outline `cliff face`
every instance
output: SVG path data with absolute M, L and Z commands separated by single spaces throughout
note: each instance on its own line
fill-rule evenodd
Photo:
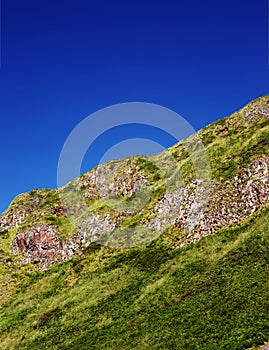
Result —
M 268 204 L 269 200 L 269 156 L 260 156 L 247 167 L 242 169 L 233 177 L 230 180 L 223 183 L 215 181 L 211 184 L 210 191 L 210 195 L 206 206 L 195 227 L 186 235 L 178 235 L 178 241 L 177 246 L 182 246 L 196 241 L 202 237 L 229 226 L 238 224 L 255 212 L 260 206 Z M 154 219 L 147 224 L 157 229 L 161 227 L 163 222 L 167 221 L 179 228 L 184 228 L 191 213 L 191 205 L 193 201 L 187 193 L 186 196 L 184 190 L 178 189 L 171 193 L 166 194 L 155 206 L 153 210 L 158 213 Z M 181 203 L 180 208 L 177 203 Z
M 201 130 L 197 134 L 205 146 L 211 168 L 210 180 L 201 178 L 192 166 L 192 159 L 186 148 L 186 141 L 180 142 L 156 157 L 132 157 L 104 164 L 73 181 L 61 190 L 36 190 L 19 196 L 11 204 L 7 211 L 0 216 L 0 234 L 3 241 L 10 241 L 9 250 L 22 262 L 35 262 L 42 269 L 60 261 L 69 259 L 95 241 L 103 242 L 120 229 L 143 227 L 149 229 L 156 237 L 160 235 L 175 247 L 194 242 L 207 235 L 229 226 L 237 225 L 269 203 L 269 151 L 268 147 L 269 133 L 269 95 L 254 101 L 229 117 L 218 121 Z M 73 186 L 80 190 L 84 199 L 83 203 L 89 210 L 83 212 L 78 223 L 74 225 L 75 219 L 80 213 L 80 208 L 71 201 L 69 205 L 61 200 L 61 192 Z M 169 172 L 169 165 L 160 159 L 167 155 L 172 156 L 183 180 L 172 186 L 167 186 L 163 174 Z M 149 189 L 149 194 L 146 200 L 141 195 L 141 204 L 133 208 L 132 203 L 134 198 L 139 200 L 140 193 L 146 196 Z M 202 209 L 197 202 L 197 198 L 204 203 Z M 162 164 L 159 168 L 155 164 Z

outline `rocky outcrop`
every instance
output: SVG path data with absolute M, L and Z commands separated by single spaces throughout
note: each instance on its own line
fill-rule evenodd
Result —
M 215 232 L 221 229 L 241 222 L 257 210 L 263 204 L 269 201 L 269 156 L 262 156 L 240 171 L 235 177 L 223 184 L 215 182 L 211 184 L 211 188 L 204 193 L 205 189 L 201 180 L 197 180 L 185 187 L 180 187 L 170 193 L 165 194 L 161 200 L 154 206 L 151 219 L 150 217 L 145 226 L 154 231 L 163 230 L 169 226 L 173 225 L 180 229 L 187 229 L 187 234 L 184 239 L 178 246 L 181 246 L 191 242 L 195 242 L 202 237 Z M 203 208 L 203 202 L 207 204 Z M 204 198 L 210 194 L 209 198 Z
M 27 217 L 31 216 L 33 212 L 45 202 L 47 197 L 51 195 L 52 193 L 56 193 L 56 190 L 42 189 L 44 190 L 34 190 L 28 193 L 22 194 L 17 197 L 11 204 L 8 209 L 0 216 L 0 231 L 9 230 L 15 228 L 19 226 L 24 222 Z M 33 219 L 35 216 L 33 213 Z
M 74 180 L 59 190 L 36 190 L 20 196 L 13 201 L 9 208 L 0 218 L 0 238 L 10 233 L 14 236 L 10 249 L 13 254 L 20 254 L 23 262 L 35 262 L 43 269 L 57 262 L 68 259 L 93 242 L 104 243 L 110 237 L 116 237 L 130 228 L 129 233 L 137 228 L 138 236 L 148 232 L 150 237 L 157 237 L 168 228 L 178 229 L 178 235 L 172 243 L 177 247 L 197 241 L 202 237 L 216 232 L 221 229 L 234 225 L 238 225 L 261 207 L 269 203 L 269 158 L 267 145 L 269 110 L 269 97 L 267 96 L 253 102 L 231 116 L 216 122 L 199 131 L 197 135 L 202 139 L 208 151 L 209 158 L 214 164 L 214 177 L 213 181 L 200 179 L 192 169 L 191 158 L 183 141 L 159 155 L 151 157 L 132 157 L 113 161 L 103 164 Z M 200 155 L 195 135 L 188 139 L 196 154 Z M 204 167 L 204 159 L 199 159 L 199 166 Z M 173 162 L 166 161 L 173 154 Z M 226 160 L 228 167 L 221 167 Z M 244 134 L 244 142 L 239 138 Z M 223 175 L 226 169 L 230 170 Z
M 161 200 L 156 203 L 152 211 L 148 221 L 145 225 L 148 228 L 154 231 L 164 230 L 165 229 L 172 225 L 176 225 L 181 228 L 187 228 L 191 230 L 199 220 L 200 213 L 203 209 L 203 194 L 207 196 L 210 192 L 210 188 L 207 189 L 205 194 L 204 192 L 206 188 L 201 180 L 197 179 L 189 185 L 184 187 L 182 186 L 171 192 L 164 195 Z M 192 215 L 196 214 L 195 217 Z
M 43 225 L 39 225 L 39 226 L 31 230 L 22 233 L 18 233 L 14 239 L 11 245 L 11 252 L 14 254 L 22 254 L 25 262 L 31 262 L 29 261 L 40 262 L 40 261 L 45 262 L 49 261 L 52 263 L 59 261 L 60 255 L 62 254 L 63 248 L 62 242 L 58 239 L 58 233 L 56 229 L 49 226 Z
M 136 158 L 126 161 L 112 161 L 104 165 L 101 165 L 92 171 L 82 176 L 79 180 L 79 185 L 83 192 L 85 198 L 93 199 L 104 198 L 111 196 L 131 196 L 142 188 L 147 182 L 147 177 L 139 171 L 139 166 L 138 161 Z
M 202 237 L 215 232 L 226 227 L 238 224 L 255 212 L 262 204 L 269 203 L 269 156 L 264 156 L 251 163 L 249 167 L 242 169 L 231 181 L 227 181 L 224 185 L 218 184 L 214 184 L 212 190 L 212 194 L 198 224 L 191 233 L 188 234 L 188 243 L 196 241 Z M 185 245 L 187 241 L 182 241 L 179 246 Z
M 98 240 L 102 241 L 102 236 L 104 237 L 108 235 L 114 231 L 116 229 L 117 225 L 116 220 L 113 220 L 110 214 L 108 212 L 103 218 L 100 214 L 92 215 L 94 214 L 89 214 L 86 218 L 79 223 L 79 229 L 83 234 L 84 240 L 84 244 L 87 245 L 94 241 Z
M 249 109 L 244 115 L 244 122 L 250 123 L 254 123 L 258 121 L 258 120 L 262 120 L 265 118 L 269 119 L 269 115 L 268 106 L 267 107 L 261 106 L 258 104 L 257 103 L 253 103 Z
M 10 229 L 18 227 L 24 220 L 27 215 L 34 211 L 35 208 L 39 205 L 41 201 L 37 198 L 33 198 L 31 201 L 27 201 L 27 203 L 23 200 L 19 200 L 16 207 L 11 207 L 11 208 L 5 216 L 5 214 L 1 216 L 0 217 L 0 230 L 10 230 Z
M 50 214 L 57 216 L 62 216 L 66 217 L 66 213 L 65 209 L 61 206 L 55 206 L 50 209 Z
M 223 185 L 217 183 L 212 190 L 212 196 L 209 200 L 198 226 L 195 230 L 196 232 L 196 239 L 194 241 L 205 235 L 216 232 L 218 230 L 241 222 L 253 213 L 263 204 L 269 201 L 269 156 L 264 156 L 252 162 L 249 167 L 243 169 L 234 177 Z
M 13 254 L 20 254 L 24 263 L 31 262 L 38 264 L 41 269 L 45 269 L 53 264 L 61 261 L 70 259 L 82 244 L 85 244 L 85 236 L 80 233 L 75 234 L 73 237 L 65 241 L 60 240 L 57 228 L 43 224 L 39 224 L 33 229 L 18 233 L 12 242 L 10 249 Z
M 174 226 L 182 230 L 186 229 L 186 235 L 182 235 L 183 239 L 178 241 L 178 247 L 198 240 L 202 237 L 215 232 L 223 228 L 240 223 L 254 212 L 262 205 L 269 202 L 269 156 L 262 156 L 252 162 L 248 167 L 241 169 L 239 173 L 230 180 L 223 184 L 215 182 L 206 188 L 201 180 L 196 180 L 187 186 L 182 186 L 169 193 L 165 193 L 161 199 L 149 210 L 148 219 L 142 224 L 153 232 L 164 232 L 167 227 Z M 113 215 L 108 213 L 102 214 L 88 212 L 80 222 L 77 233 L 67 240 L 60 241 L 58 227 L 40 224 L 30 230 L 18 232 L 11 245 L 11 252 L 15 254 L 21 254 L 24 262 L 35 262 L 43 269 L 57 262 L 69 259 L 82 247 L 86 247 L 91 243 L 95 241 L 101 242 L 114 232 L 130 214 L 120 212 Z M 66 216 L 65 210 L 60 206 L 51 207 L 51 213 L 55 216 Z

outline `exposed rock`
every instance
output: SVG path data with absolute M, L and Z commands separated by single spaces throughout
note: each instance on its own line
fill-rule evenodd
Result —
M 164 230 L 169 226 L 174 225 L 178 228 L 188 230 L 188 243 L 197 241 L 203 236 L 213 233 L 222 228 L 241 222 L 259 208 L 259 206 L 269 201 L 269 156 L 263 156 L 251 163 L 249 167 L 242 169 L 235 177 L 223 184 L 214 182 L 209 189 L 203 185 L 201 180 L 197 180 L 185 187 L 180 187 L 170 193 L 166 193 L 160 201 L 156 203 L 153 209 L 152 214 L 145 226 L 154 231 Z M 184 241 L 179 244 L 180 246 L 186 244 L 185 236 Z
M 84 239 L 83 243 L 87 246 L 88 245 L 93 241 L 102 240 L 102 237 L 104 237 L 109 234 L 113 232 L 117 226 L 116 222 L 111 218 L 110 214 L 107 213 L 103 218 L 101 215 L 96 214 L 98 215 L 89 214 L 85 219 L 80 221 L 79 225 L 79 229 L 81 233 L 82 232 Z
M 53 228 L 49 226 L 43 225 L 39 225 L 39 226 L 29 231 L 17 234 L 13 241 L 11 245 L 11 253 L 16 254 L 21 253 L 25 262 L 29 262 L 31 261 L 38 262 L 42 262 L 42 264 L 47 266 L 54 263 L 59 261 L 63 250 L 63 246 L 61 242 L 58 237 L 58 232 Z
M 81 243 L 85 241 L 85 238 L 82 234 L 78 233 L 73 237 L 63 242 L 59 239 L 59 232 L 55 227 L 39 224 L 38 226 L 28 231 L 22 232 L 17 234 L 12 243 L 10 249 L 13 254 L 22 254 L 22 262 L 34 262 L 38 264 L 42 270 L 57 262 L 69 259 L 74 255 Z
M 153 209 L 152 214 L 145 226 L 154 231 L 163 230 L 168 227 L 175 224 L 182 227 L 187 227 L 191 230 L 198 221 L 202 211 L 204 202 L 203 195 L 208 196 L 210 189 L 206 187 L 200 179 L 197 179 L 189 185 L 185 187 L 181 186 L 172 192 L 166 193 L 160 201 L 156 203 Z
M 58 216 L 66 216 L 66 212 L 64 208 L 60 206 L 58 207 L 54 207 L 50 209 L 50 213 L 53 215 Z
M 263 156 L 254 161 L 230 180 L 223 184 L 215 182 L 208 187 L 201 180 L 197 179 L 187 186 L 180 186 L 173 191 L 164 195 L 149 212 L 148 220 L 142 224 L 154 232 L 160 231 L 160 233 L 170 226 L 173 225 L 180 229 L 187 229 L 188 233 L 184 240 L 179 242 L 178 247 L 195 241 L 222 228 L 241 222 L 255 211 L 263 204 L 269 201 L 269 156 Z M 101 242 L 111 235 L 131 213 L 123 212 L 113 214 L 87 213 L 79 221 L 77 234 L 65 241 L 59 240 L 59 230 L 54 226 L 39 224 L 30 230 L 18 232 L 11 245 L 11 252 L 15 254 L 22 253 L 23 261 L 28 262 L 33 261 L 39 264 L 43 269 L 57 262 L 68 259 L 73 256 L 79 247 L 86 246 L 95 241 Z M 66 217 L 66 210 L 60 206 L 55 206 L 49 211 L 53 215 Z M 127 170 L 123 177 L 126 184 L 128 184 L 128 174 L 131 174 L 132 183 L 131 192 L 135 187 L 137 179 L 134 172 Z M 19 223 L 23 215 L 19 214 L 12 222 Z M 118 180 L 111 184 L 117 186 Z
M 269 156 L 263 156 L 251 163 L 249 167 L 242 169 L 231 181 L 227 181 L 224 185 L 218 184 L 214 184 L 212 190 L 212 195 L 209 199 L 208 203 L 200 219 L 198 224 L 195 228 L 192 237 L 189 241 L 194 242 L 201 237 L 215 232 L 220 229 L 236 224 L 241 222 L 253 213 L 263 204 L 269 201 Z M 184 245 L 183 241 L 180 245 Z
M 137 165 L 135 168 L 133 168 L 129 167 L 126 171 L 116 177 L 114 184 L 113 193 L 117 195 L 130 196 L 137 192 L 143 188 L 143 186 L 147 184 L 147 178 L 139 173 L 139 169 Z
M 18 227 L 23 221 L 27 214 L 29 214 L 39 205 L 41 201 L 37 198 L 33 198 L 30 202 L 24 203 L 26 202 L 22 200 L 17 203 L 18 207 L 15 211 L 15 209 L 11 207 L 11 208 L 6 215 L 4 213 L 0 218 L 0 230 L 9 230 L 13 228 Z
M 239 173 L 230 180 L 223 184 L 215 182 L 208 187 L 201 180 L 197 179 L 187 186 L 180 186 L 173 191 L 164 195 L 149 211 L 148 220 L 142 224 L 154 232 L 160 231 L 160 233 L 170 226 L 173 225 L 181 229 L 187 229 L 188 233 L 184 240 L 178 243 L 178 247 L 198 240 L 203 236 L 213 233 L 222 228 L 241 222 L 255 211 L 263 204 L 269 201 L 269 156 L 262 156 L 251 163 L 248 168 L 241 169 Z M 21 253 L 25 262 L 33 261 L 39 264 L 43 269 L 57 262 L 68 259 L 74 255 L 78 248 L 82 246 L 86 247 L 94 241 L 101 242 L 114 232 L 131 213 L 123 212 L 116 212 L 112 215 L 108 213 L 94 213 L 88 212 L 80 219 L 77 234 L 65 241 L 60 241 L 58 227 L 40 224 L 30 230 L 18 232 L 11 245 L 11 252 L 15 254 Z M 134 191 L 141 188 L 144 179 L 138 177 L 135 170 L 127 170 L 115 181 L 111 182 L 111 187 L 114 192 L 125 190 L 124 195 L 130 194 Z M 27 211 L 31 212 L 35 206 L 33 204 L 25 208 L 24 213 L 20 210 L 17 215 L 12 213 L 2 218 L 3 227 L 14 227 L 20 223 Z M 66 210 L 61 206 L 55 206 L 50 209 L 50 214 L 57 216 L 66 216 Z M 36 206 L 39 202 L 34 202 Z M 141 179 L 143 180 L 137 185 Z
M 258 121 L 259 120 L 263 120 L 261 119 L 268 118 L 269 120 L 269 115 L 268 106 L 267 108 L 256 104 L 257 103 L 253 103 L 250 109 L 246 112 L 244 116 L 245 122 L 249 123 L 253 123 Z
M 233 154 L 227 153 L 223 158 L 221 152 L 229 142 L 236 146 L 237 137 L 244 134 L 244 141 L 249 135 L 253 143 L 244 142 L 240 147 L 244 155 L 244 165 L 247 160 L 251 163 L 242 169 L 234 176 L 236 167 L 241 164 L 240 153 L 237 152 L 232 171 L 226 176 L 222 176 L 223 166 L 219 168 L 217 175 L 212 182 L 199 179 L 189 162 L 191 158 L 181 142 L 156 157 L 132 157 L 114 161 L 103 164 L 74 180 L 59 190 L 36 190 L 20 196 L 14 200 L 6 212 L 0 216 L 0 230 L 2 237 L 12 229 L 12 236 L 16 234 L 11 245 L 11 253 L 22 255 L 22 260 L 26 262 L 34 261 L 43 269 L 57 262 L 69 259 L 82 248 L 95 241 L 102 243 L 111 236 L 121 234 L 121 229 L 139 227 L 151 229 L 156 237 L 172 225 L 180 230 L 174 246 L 178 247 L 198 240 L 202 237 L 214 233 L 223 228 L 240 223 L 269 202 L 269 158 L 267 144 L 269 109 L 268 95 L 251 103 L 231 116 L 210 125 L 188 139 L 199 158 L 199 166 L 203 169 L 205 164 L 197 145 L 197 137 L 200 136 L 208 147 L 210 158 L 216 165 L 220 161 L 231 160 Z M 66 234 L 70 224 L 68 220 L 75 224 L 75 235 L 72 224 L 69 238 L 62 240 L 60 233 Z M 181 168 L 186 172 L 187 182 L 179 181 Z M 173 154 L 176 166 L 166 160 Z M 208 173 L 204 171 L 201 177 Z
M 79 181 L 79 185 L 83 192 L 86 198 L 93 199 L 104 198 L 110 196 L 117 196 L 121 195 L 126 196 L 130 196 L 141 189 L 147 182 L 147 177 L 140 173 L 137 159 L 133 159 L 127 162 L 113 161 L 100 166 L 83 176 Z

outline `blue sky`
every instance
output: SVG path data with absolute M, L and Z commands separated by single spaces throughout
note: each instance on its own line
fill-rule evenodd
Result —
M 202 1 L 178 0 L 138 0 L 134 1 L 112 0 L 1 0 L 1 49 L 0 94 L 1 134 L 0 212 L 4 210 L 17 194 L 36 188 L 56 187 L 58 158 L 65 140 L 76 125 L 87 116 L 100 109 L 118 103 L 138 101 L 158 104 L 171 109 L 181 115 L 197 130 L 215 120 L 230 114 L 254 98 L 268 93 L 269 83 L 268 52 L 268 0 L 206 0 Z M 112 132 L 102 139 L 102 151 L 127 137 L 143 137 L 144 131 L 127 126 L 125 131 L 118 131 L 117 136 Z M 99 162 L 100 154 L 93 149 L 83 161 L 83 170 L 90 168 Z M 166 148 L 174 142 L 168 135 L 152 133 L 154 141 L 159 140 Z

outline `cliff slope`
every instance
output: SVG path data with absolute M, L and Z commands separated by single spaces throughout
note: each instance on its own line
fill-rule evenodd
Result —
M 1 301 L 1 340 L 4 349 L 68 349 L 236 349 L 257 349 L 267 340 L 268 322 L 268 237 L 269 169 L 269 96 L 264 96 L 252 102 L 231 116 L 217 121 L 158 155 L 149 157 L 137 156 L 106 163 L 73 180 L 62 189 L 52 190 L 35 190 L 17 197 L 0 217 Z

